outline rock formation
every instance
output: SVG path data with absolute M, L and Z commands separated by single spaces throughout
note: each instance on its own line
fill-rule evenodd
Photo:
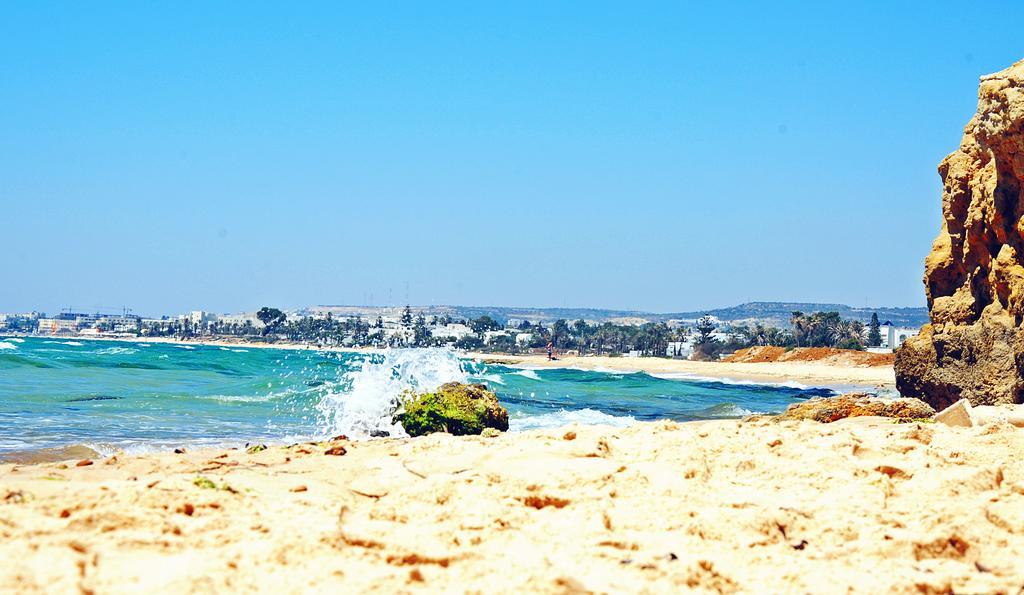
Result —
M 416 395 L 411 395 L 404 399 L 401 408 L 394 418 L 394 422 L 401 423 L 406 432 L 411 436 L 419 436 L 435 432 L 446 432 L 455 435 L 481 434 L 486 427 L 502 431 L 508 430 L 508 412 L 500 404 L 495 394 L 482 385 L 452 382 L 443 385 L 433 392 Z
M 925 262 L 925 284 L 931 321 L 921 329 L 920 335 L 909 340 L 897 351 L 895 363 L 897 386 L 902 395 L 921 398 L 939 410 L 965 397 L 975 406 L 1024 402 L 1024 265 L 1024 202 L 1020 191 L 1024 177 L 1024 60 L 1005 70 L 981 78 L 977 113 L 967 125 L 959 149 L 945 158 L 937 169 L 943 181 L 942 228 Z
M 907 398 L 890 399 L 877 397 L 862 393 L 851 393 L 828 398 L 813 398 L 806 401 L 790 405 L 785 412 L 773 418 L 774 421 L 802 420 L 806 419 L 824 423 L 828 423 L 852 417 L 877 416 L 906 420 L 929 419 L 935 414 L 935 410 L 925 403 L 917 399 Z

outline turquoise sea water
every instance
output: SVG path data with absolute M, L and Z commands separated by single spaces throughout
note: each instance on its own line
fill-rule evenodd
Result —
M 218 445 L 240 445 L 250 442 L 284 443 L 345 433 L 355 438 L 404 433 L 389 421 L 398 396 L 405 389 L 429 389 L 449 380 L 483 382 L 496 392 L 509 411 L 512 431 L 563 425 L 570 422 L 626 425 L 637 420 L 689 420 L 737 417 L 758 412 L 778 412 L 794 401 L 832 391 L 792 386 L 718 382 L 685 377 L 567 369 L 522 369 L 471 362 L 441 349 L 414 349 L 367 353 L 349 353 L 28 337 L 0 339 L 0 459 L 10 452 L 85 445 L 101 453 Z

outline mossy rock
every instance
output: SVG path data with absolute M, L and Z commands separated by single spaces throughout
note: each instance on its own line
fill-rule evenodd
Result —
M 445 384 L 433 392 L 407 396 L 403 401 L 401 409 L 394 417 L 394 422 L 400 423 L 410 436 L 420 436 L 436 432 L 446 432 L 455 435 L 480 435 L 486 427 L 502 431 L 508 430 L 508 412 L 498 401 L 496 395 L 481 384 L 466 384 L 454 382 Z

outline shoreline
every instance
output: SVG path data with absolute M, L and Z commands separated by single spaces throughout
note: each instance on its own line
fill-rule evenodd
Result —
M 1 464 L 0 554 L 11 563 L 0 565 L 0 592 L 301 591 L 327 588 L 363 591 L 474 591 L 501 592 L 955 592 L 1010 592 L 1024 582 L 1024 534 L 1015 529 L 1024 518 L 1024 476 L 1019 466 L 1007 465 L 1006 453 L 1024 450 L 1024 433 L 1010 426 L 963 428 L 862 418 L 858 423 L 715 421 L 694 423 L 642 422 L 628 429 L 582 425 L 486 438 L 436 434 L 420 438 L 304 444 L 253 451 L 217 449 L 30 465 Z
M 571 368 L 596 371 L 643 372 L 654 375 L 677 375 L 681 379 L 691 378 L 696 380 L 729 381 L 744 381 L 762 384 L 781 384 L 792 382 L 823 388 L 839 387 L 843 389 L 862 390 L 866 388 L 886 390 L 895 390 L 895 375 L 892 366 L 859 367 L 810 362 L 776 362 L 754 363 L 728 362 L 708 362 L 650 357 L 642 358 L 595 356 L 578 357 L 572 356 L 550 361 L 544 355 L 516 355 L 468 353 L 468 357 L 487 363 L 530 368 Z
M 684 379 L 771 384 L 797 383 L 808 386 L 846 390 L 872 389 L 890 391 L 895 390 L 895 375 L 891 366 L 860 367 L 807 362 L 774 362 L 752 363 L 730 362 L 708 362 L 652 357 L 571 356 L 549 361 L 542 355 L 519 355 L 456 351 L 459 356 L 486 363 L 522 368 L 573 368 L 585 370 L 627 372 L 644 372 L 650 374 L 678 374 L 680 379 Z M 6 336 L 26 338 L 171 344 L 291 350 L 310 350 L 343 353 L 381 353 L 383 349 L 368 347 L 357 348 L 333 346 L 324 347 L 308 344 L 282 342 L 266 343 L 240 340 L 210 339 L 186 340 L 163 337 L 142 337 L 130 338 L 63 336 L 51 337 L 32 335 L 0 335 L 0 340 Z

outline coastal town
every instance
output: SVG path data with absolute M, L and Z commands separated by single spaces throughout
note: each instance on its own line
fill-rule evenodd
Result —
M 0 332 L 39 336 L 124 339 L 160 338 L 195 341 L 209 339 L 269 344 L 286 343 L 323 347 L 450 347 L 455 349 L 515 354 L 555 352 L 564 356 L 599 355 L 715 360 L 747 347 L 830 347 L 888 353 L 918 332 L 917 327 L 899 326 L 874 314 L 865 322 L 843 319 L 837 312 L 792 313 L 786 325 L 763 319 L 725 320 L 710 314 L 688 319 L 670 319 L 656 322 L 640 318 L 609 320 L 579 318 L 575 320 L 507 317 L 494 312 L 467 319 L 433 307 L 369 307 L 317 306 L 291 311 L 266 306 L 256 311 L 226 314 L 198 310 L 172 316 L 148 317 L 137 315 L 126 309 L 119 313 L 91 313 L 66 309 L 54 314 L 35 312 L 0 314 Z

